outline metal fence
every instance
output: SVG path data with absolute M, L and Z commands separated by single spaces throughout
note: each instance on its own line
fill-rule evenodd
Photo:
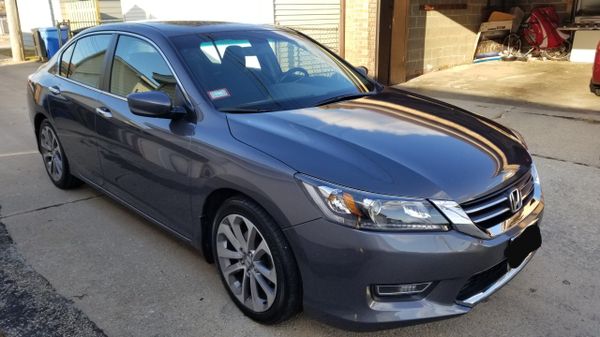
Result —
M 98 10 L 98 6 L 96 0 L 62 0 L 61 5 L 62 17 L 67 18 L 70 24 L 71 30 L 76 31 L 85 28 L 97 25 L 100 23 L 100 16 Z

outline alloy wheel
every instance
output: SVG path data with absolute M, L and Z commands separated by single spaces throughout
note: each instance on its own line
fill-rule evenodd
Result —
M 274 302 L 277 292 L 277 274 L 271 251 L 263 236 L 255 225 L 247 218 L 238 214 L 231 214 L 224 217 L 218 225 L 216 241 L 216 251 L 221 273 L 231 291 L 244 306 L 255 312 L 263 312 L 269 309 Z
M 62 154 L 58 140 L 51 126 L 45 125 L 40 132 L 40 146 L 46 170 L 54 181 L 58 181 L 62 178 L 64 170 L 64 163 Z

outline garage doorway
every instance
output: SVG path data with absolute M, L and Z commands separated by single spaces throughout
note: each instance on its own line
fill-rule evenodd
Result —
M 406 69 L 408 30 L 409 4 L 409 0 L 379 0 L 378 9 L 377 59 L 376 72 L 377 79 L 382 83 L 389 85 L 405 82 L 407 76 Z

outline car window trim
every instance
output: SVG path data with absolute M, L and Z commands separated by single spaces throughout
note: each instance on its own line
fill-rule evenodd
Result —
M 114 34 L 113 38 L 107 50 L 107 56 L 104 61 L 103 65 L 104 75 L 102 83 L 101 89 L 105 92 L 112 94 L 110 91 L 110 83 L 112 75 L 110 72 L 112 71 L 112 66 L 115 53 L 117 44 L 119 39 L 119 34 Z M 119 95 L 114 95 L 117 96 Z
M 63 58 L 65 53 L 69 48 L 73 47 L 73 51 L 71 53 L 67 67 L 66 74 L 70 73 L 69 72 L 72 58 L 77 41 L 75 41 L 75 42 L 68 45 L 60 55 L 60 56 L 58 59 L 58 72 L 56 73 L 60 74 L 62 70 L 62 68 Z
M 181 84 L 179 77 L 161 49 L 151 40 L 145 37 L 135 33 L 126 32 L 111 30 L 104 31 L 89 32 L 75 38 L 67 44 L 65 48 L 61 53 L 61 60 L 63 52 L 71 45 L 76 43 L 81 39 L 89 36 L 98 35 L 113 35 L 114 41 L 111 41 L 111 44 L 107 50 L 105 61 L 108 59 L 111 65 L 113 60 L 116 44 L 116 40 L 118 40 L 118 35 L 126 35 L 141 39 L 147 42 L 157 50 L 173 74 L 180 90 L 184 97 L 185 102 L 189 107 L 193 107 L 192 101 L 185 88 Z M 60 75 L 61 74 L 53 74 L 56 76 L 67 81 L 115 98 L 119 99 L 123 101 L 127 101 L 127 98 L 114 94 L 102 89 L 96 88 Z M 103 62 L 103 75 L 106 75 L 107 68 Z M 101 83 L 101 87 L 106 88 L 103 76 Z
M 115 37 L 113 33 L 106 33 L 104 34 L 94 34 L 97 35 L 107 35 L 110 39 L 108 46 L 107 46 L 100 70 L 100 76 L 98 86 L 98 88 L 86 84 L 88 87 L 97 89 L 98 90 L 102 90 L 103 82 L 104 84 L 104 79 L 106 75 L 104 66 L 106 61 L 108 57 L 108 53 L 111 45 Z M 94 35 L 85 35 L 75 41 L 75 45 L 72 53 L 70 62 L 68 75 L 74 75 L 71 71 L 71 66 L 72 66 L 71 62 L 77 48 L 77 44 L 83 39 L 87 37 L 91 37 Z M 74 83 L 84 84 L 84 83 L 71 79 Z M 61 60 L 64 53 L 64 51 L 61 55 Z M 66 78 L 70 79 L 69 77 Z
M 106 94 L 110 94 L 101 89 L 104 85 L 105 65 L 111 45 L 113 43 L 112 39 L 104 57 L 101 70 L 102 72 L 100 84 L 100 89 L 81 82 L 73 80 L 73 79 L 60 75 L 60 67 L 58 73 L 53 75 L 66 81 L 100 93 Z M 96 35 L 109 35 L 113 40 L 116 32 L 110 31 L 100 31 L 98 32 L 93 32 L 82 35 L 72 39 L 64 48 L 61 52 L 59 60 L 59 64 L 61 62 L 64 52 L 73 45 L 76 47 L 77 42 L 84 38 Z M 114 97 L 121 98 L 116 96 Z M 75 50 L 74 48 L 73 54 Z M 69 69 L 70 71 L 70 64 Z M 72 54 L 71 57 L 72 60 Z

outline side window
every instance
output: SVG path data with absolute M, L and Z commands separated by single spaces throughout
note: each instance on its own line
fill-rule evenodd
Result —
M 74 48 L 76 44 L 77 43 L 74 43 L 66 49 L 61 56 L 59 65 L 60 69 L 60 76 L 67 77 L 69 77 L 69 68 Z
M 71 62 L 68 68 L 68 78 L 96 88 L 100 88 L 100 79 L 102 74 L 103 68 L 104 57 L 109 46 L 112 36 L 110 35 L 92 35 L 94 36 L 85 37 L 78 40 L 71 58 Z
M 169 95 L 171 99 L 175 99 L 176 81 L 166 62 L 158 51 L 150 44 L 138 38 L 123 35 L 119 37 L 112 66 L 110 85 L 110 92 L 124 97 L 131 93 L 150 91 L 162 91 Z

